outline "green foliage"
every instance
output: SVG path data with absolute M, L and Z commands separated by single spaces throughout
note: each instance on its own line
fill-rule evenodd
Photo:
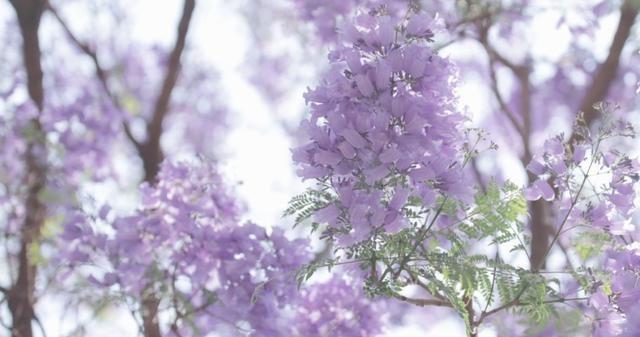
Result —
M 605 232 L 599 231 L 587 231 L 583 232 L 577 233 L 575 237 L 572 241 L 572 245 L 578 255 L 582 260 L 586 260 L 595 256 L 601 253 L 606 244 L 610 244 L 612 240 L 610 234 Z
M 304 265 L 297 271 L 296 276 L 296 280 L 298 287 L 299 288 L 300 288 L 302 284 L 310 279 L 313 275 L 321 266 L 317 263 L 312 263 L 310 264 Z
M 296 226 L 302 223 L 314 214 L 318 210 L 328 206 L 334 199 L 330 193 L 311 189 L 309 189 L 304 193 L 293 197 L 289 202 L 288 208 L 284 212 L 283 216 L 294 216 L 294 224 Z
M 549 301 L 558 298 L 555 288 L 556 280 L 528 270 L 505 263 L 496 252 L 505 250 L 526 255 L 529 241 L 524 224 L 527 212 L 527 203 L 520 188 L 511 182 L 506 182 L 501 186 L 492 182 L 484 192 L 478 192 L 470 206 L 445 197 L 439 197 L 431 208 L 426 209 L 419 198 L 411 197 L 403 209 L 411 224 L 397 233 L 391 234 L 380 229 L 373 232 L 368 239 L 347 247 L 337 247 L 334 258 L 321 261 L 316 261 L 300 269 L 296 278 L 299 286 L 310 278 L 321 268 L 331 268 L 345 264 L 355 264 L 368 274 L 363 285 L 366 294 L 370 296 L 403 297 L 398 295 L 408 285 L 417 285 L 433 297 L 445 302 L 457 312 L 466 324 L 469 332 L 474 331 L 477 318 L 491 310 L 512 310 L 526 315 L 532 322 L 545 323 L 554 313 Z M 296 225 L 306 221 L 316 211 L 334 202 L 335 198 L 330 192 L 309 190 L 291 200 L 285 215 L 294 216 Z M 488 244 L 494 252 L 491 256 L 469 253 L 469 249 L 480 244 Z M 458 220 L 447 226 L 435 225 L 439 216 L 447 216 Z M 331 242 L 335 238 L 329 235 L 322 238 Z M 312 223 L 312 230 L 319 224 Z
M 531 273 L 525 276 L 526 282 L 519 286 L 522 292 L 518 300 L 524 304 L 518 307 L 521 312 L 525 313 L 526 317 L 536 324 L 545 325 L 551 313 L 550 306 L 546 301 L 550 296 L 555 295 L 552 289 L 546 285 L 548 281 L 538 274 Z
M 475 202 L 473 206 L 467 213 L 467 218 L 459 225 L 459 229 L 470 239 L 478 239 L 491 238 L 491 243 L 496 245 L 514 241 L 517 247 L 524 246 L 521 238 L 522 234 L 522 219 L 526 214 L 527 208 L 527 204 L 520 189 L 512 183 L 506 182 L 501 189 L 496 183 L 489 184 L 485 193 L 478 193 L 475 198 Z

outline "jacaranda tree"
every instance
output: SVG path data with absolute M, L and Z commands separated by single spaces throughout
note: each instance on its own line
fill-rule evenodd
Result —
M 361 337 L 382 336 L 415 315 L 430 323 L 442 318 L 456 319 L 468 336 L 636 336 L 640 331 L 640 245 L 635 242 L 640 168 L 633 142 L 640 84 L 636 19 L 640 6 L 637 0 L 588 1 L 575 4 L 536 1 L 286 0 L 242 4 L 241 14 L 250 20 L 255 47 L 247 58 L 247 77 L 266 96 L 274 120 L 299 144 L 291 150 L 294 169 L 307 189 L 282 207 L 283 225 L 258 224 L 245 219 L 246 206 L 218 166 L 226 158 L 220 144 L 232 126 L 223 80 L 189 43 L 190 29 L 200 6 L 196 0 L 182 0 L 172 45 L 164 46 L 139 42 L 128 35 L 134 17 L 127 1 L 11 0 L 3 7 L 13 11 L 2 28 L 0 62 L 0 224 L 1 236 L 0 323 L 11 337 L 56 336 L 92 336 L 105 308 L 114 308 L 132 317 L 140 336 L 322 336 Z M 533 27 L 550 18 L 569 38 L 562 53 L 551 60 L 527 48 Z M 299 86 L 301 77 L 309 80 L 307 92 L 295 99 L 306 106 L 298 128 L 286 125 L 278 114 L 279 105 Z M 52 331 L 39 314 L 47 302 L 60 302 L 77 317 L 66 317 L 67 331 Z M 297 59 L 270 47 L 283 37 L 270 31 L 274 21 L 295 23 L 288 38 L 302 46 Z M 605 15 L 616 19 L 609 50 L 600 53 L 592 42 Z M 474 81 L 484 95 L 481 106 L 466 105 L 464 85 Z M 74 20 L 79 12 L 105 24 L 104 31 L 83 30 Z M 298 75 L 303 65 L 312 75 Z

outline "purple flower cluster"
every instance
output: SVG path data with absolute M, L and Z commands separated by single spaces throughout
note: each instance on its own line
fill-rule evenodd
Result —
M 348 0 L 334 0 L 330 1 L 318 0 L 295 0 L 293 1 L 301 20 L 312 23 L 316 31 L 317 36 L 324 42 L 334 42 L 337 36 L 337 19 L 348 15 L 356 4 Z
M 342 46 L 330 53 L 331 69 L 319 86 L 304 95 L 311 109 L 311 116 L 301 124 L 301 129 L 311 138 L 309 142 L 293 150 L 293 159 L 299 166 L 298 174 L 304 179 L 318 179 L 320 189 L 333 195 L 332 200 L 314 214 L 316 221 L 328 224 L 341 235 L 342 244 L 346 245 L 366 239 L 374 230 L 383 228 L 389 232 L 397 232 L 409 224 L 402 210 L 410 198 L 417 198 L 424 208 L 431 207 L 439 194 L 460 198 L 468 191 L 461 168 L 463 161 L 461 149 L 464 139 L 461 126 L 467 118 L 456 111 L 456 98 L 453 91 L 456 70 L 449 61 L 437 55 L 427 44 L 433 36 L 436 22 L 424 15 L 416 15 L 407 20 L 396 20 L 389 16 L 363 14 L 356 17 L 353 23 L 345 27 Z
M 134 215 L 119 217 L 107 207 L 100 208 L 93 221 L 80 215 L 67 225 L 61 237 L 62 259 L 75 269 L 82 265 L 91 265 L 90 279 L 98 286 L 140 301 L 150 294 L 159 299 L 162 307 L 169 306 L 176 317 L 185 317 L 184 308 L 201 308 L 188 316 L 202 334 L 211 331 L 253 331 L 262 336 L 277 336 L 276 332 L 286 328 L 279 312 L 296 294 L 293 273 L 308 257 L 306 240 L 290 241 L 281 230 L 275 230 L 270 234 L 263 228 L 251 223 L 239 224 L 239 206 L 227 191 L 213 166 L 202 163 L 193 165 L 164 162 L 154 187 L 146 183 L 141 186 L 141 203 Z M 177 329 L 189 330 L 193 327 L 183 322 Z
M 329 281 L 310 285 L 301 291 L 299 307 L 295 321 L 293 336 L 342 337 L 365 337 L 378 335 L 381 331 L 380 323 L 384 315 L 380 301 L 373 301 L 366 298 L 359 285 L 352 285 L 340 276 L 334 275 Z
M 3 205 L 2 210 L 3 229 L 6 233 L 13 234 L 18 233 L 23 221 L 25 215 L 24 202 L 26 191 L 24 184 L 26 180 L 27 170 L 24 160 L 20 160 L 25 156 L 28 144 L 26 137 L 24 137 L 24 131 L 28 128 L 30 119 L 34 117 L 36 109 L 30 102 L 23 102 L 15 106 L 6 107 L 6 105 L 2 107 L 3 111 L 0 115 L 0 148 L 3 158 L 12 158 L 12 160 L 4 160 L 0 161 L 0 184 L 2 191 L 0 195 L 0 202 Z
M 554 209 L 561 211 L 558 215 L 558 223 L 567 217 L 564 221 L 575 224 L 586 224 L 606 231 L 614 235 L 623 235 L 634 231 L 635 227 L 630 223 L 635 209 L 634 201 L 636 197 L 635 187 L 638 181 L 638 173 L 640 162 L 614 150 L 602 151 L 605 135 L 591 143 L 582 142 L 569 146 L 565 144 L 561 136 L 546 141 L 544 154 L 540 157 L 535 157 L 526 168 L 538 178 L 525 191 L 525 197 L 529 200 L 545 199 L 553 202 L 558 206 Z M 618 132 L 623 132 L 627 124 L 617 124 Z
M 429 2 L 427 7 L 422 5 L 421 1 L 411 0 L 332 0 L 328 1 L 318 0 L 291 0 L 295 8 L 300 20 L 311 24 L 315 31 L 314 32 L 321 42 L 327 44 L 334 44 L 339 42 L 341 32 L 344 28 L 343 26 L 347 20 L 355 15 L 359 12 L 364 13 L 388 15 L 399 19 L 406 15 L 408 11 L 417 10 L 422 9 L 432 15 L 437 15 L 446 18 L 448 22 L 453 23 L 454 20 L 459 19 L 456 6 L 449 1 L 437 0 Z
M 634 237 L 636 230 L 632 220 L 637 208 L 635 202 L 639 179 L 640 161 L 630 158 L 616 150 L 607 148 L 606 140 L 616 137 L 633 135 L 633 131 L 627 123 L 605 121 L 598 134 L 581 141 L 567 144 L 560 135 L 545 142 L 544 153 L 541 157 L 535 157 L 526 168 L 538 177 L 524 193 L 529 200 L 545 199 L 552 202 L 558 241 L 566 240 L 569 234 L 573 236 L 594 233 L 604 234 L 589 250 L 597 250 L 588 257 L 605 258 L 598 273 L 588 272 L 588 286 L 583 289 L 588 298 L 586 313 L 591 322 L 594 336 L 632 336 L 638 329 L 631 317 L 640 310 L 637 303 L 640 299 L 640 256 Z
M 22 59 L 11 53 L 6 53 L 1 60 L 0 73 L 9 74 L 0 84 L 0 152 L 3 158 L 0 162 L 0 202 L 4 206 L 1 212 L 3 227 L 9 233 L 17 233 L 25 217 L 24 200 L 28 192 L 28 170 L 24 162 L 29 144 L 38 143 L 36 158 L 46 170 L 46 184 L 40 196 L 47 205 L 47 216 L 59 216 L 78 202 L 71 193 L 87 182 L 103 181 L 114 175 L 110 161 L 113 143 L 120 134 L 122 115 L 100 93 L 99 83 L 91 77 L 61 61 L 64 56 L 44 48 L 46 56 L 43 66 L 48 75 L 45 79 L 44 86 L 47 93 L 43 108 L 40 112 L 26 93 L 26 75 L 22 70 Z M 0 41 L 10 50 L 19 50 L 18 34 L 12 26 L 5 31 L 8 36 L 1 36 Z M 48 71 L 53 63 L 57 71 Z
M 608 251 L 604 265 L 606 271 L 610 273 L 609 288 L 598 287 L 590 297 L 589 302 L 593 318 L 594 335 L 604 337 L 621 335 L 626 336 L 633 336 L 632 332 L 637 330 L 636 323 L 633 318 L 640 308 L 638 304 L 640 300 L 640 289 L 638 285 L 640 281 L 640 256 L 636 248 L 626 246 L 614 251 Z

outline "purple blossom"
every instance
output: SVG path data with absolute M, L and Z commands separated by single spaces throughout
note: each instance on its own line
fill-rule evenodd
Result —
M 553 189 L 546 181 L 538 179 L 529 188 L 525 189 L 525 196 L 527 200 L 537 200 L 541 198 L 548 201 L 553 200 L 555 195 Z
M 164 162 L 155 185 L 141 184 L 141 204 L 134 214 L 117 217 L 100 225 L 92 223 L 91 217 L 77 215 L 74 222 L 68 222 L 64 234 L 60 236 L 61 261 L 78 272 L 83 272 L 83 265 L 94 265 L 87 277 L 95 284 L 109 291 L 141 300 L 141 294 L 150 291 L 163 302 L 172 303 L 172 298 L 188 299 L 188 306 L 207 308 L 191 315 L 200 332 L 234 330 L 238 322 L 249 322 L 251 331 L 259 335 L 282 333 L 290 328 L 282 318 L 284 314 L 274 309 L 290 303 L 297 293 L 291 272 L 308 260 L 307 242 L 303 240 L 288 240 L 283 231 L 276 229 L 270 234 L 264 229 L 252 223 L 239 223 L 239 216 L 241 209 L 212 165 L 205 163 L 192 164 Z M 109 227 L 108 231 L 101 229 L 105 224 Z M 99 214 L 109 214 L 102 208 Z M 170 310 L 180 310 L 181 305 Z
M 296 305 L 300 308 L 295 317 L 293 331 L 293 336 L 344 337 L 362 337 L 375 336 L 382 332 L 381 323 L 385 316 L 383 303 L 367 299 L 357 285 L 352 284 L 339 276 L 333 276 L 329 281 L 318 284 L 311 284 L 303 289 L 299 301 Z
M 293 150 L 293 159 L 299 166 L 298 174 L 304 179 L 317 179 L 331 183 L 337 199 L 329 206 L 316 212 L 315 219 L 327 223 L 335 230 L 351 238 L 339 238 L 343 244 L 364 240 L 375 230 L 382 228 L 393 234 L 409 225 L 402 208 L 410 197 L 422 198 L 423 207 L 430 207 L 436 195 L 441 194 L 457 198 L 469 195 L 469 185 L 461 183 L 464 179 L 460 154 L 464 139 L 460 125 L 467 119 L 458 112 L 452 84 L 455 79 L 455 70 L 449 61 L 439 56 L 428 47 L 436 21 L 424 15 L 416 15 L 409 20 L 406 27 L 392 17 L 362 14 L 343 27 L 341 44 L 333 53 L 331 68 L 320 85 L 304 94 L 312 113 L 300 126 L 309 138 L 309 142 Z M 404 184 L 398 183 L 400 176 L 411 177 Z M 407 32 L 405 36 L 393 32 Z

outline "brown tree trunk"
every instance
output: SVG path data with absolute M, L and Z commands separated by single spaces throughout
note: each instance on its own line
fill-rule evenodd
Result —
M 44 155 L 42 144 L 35 140 L 28 148 L 26 153 L 27 175 L 26 183 L 29 187 L 25 205 L 26 213 L 23 225 L 21 229 L 21 245 L 18 257 L 19 264 L 17 278 L 8 293 L 7 298 L 9 310 L 12 316 L 12 337 L 31 337 L 33 334 L 31 322 L 35 317 L 34 304 L 35 279 L 37 272 L 37 268 L 30 254 L 32 246 L 39 244 L 40 232 L 46 216 L 46 207 L 39 199 L 40 192 L 44 189 L 46 181 L 46 167 L 41 163 Z M 41 130 L 40 125 L 35 121 L 37 131 Z
M 17 278 L 7 293 L 7 300 L 8 308 L 12 318 L 11 337 L 33 337 L 32 321 L 35 317 L 34 304 L 35 279 L 37 272 L 37 268 L 30 254 L 32 246 L 39 244 L 41 229 L 45 219 L 46 207 L 38 198 L 46 183 L 46 166 L 42 163 L 46 157 L 46 149 L 37 135 L 29 144 L 25 153 L 27 194 L 25 202 L 25 218 L 21 231 Z M 40 50 L 38 32 L 40 21 L 44 7 L 44 0 L 10 0 L 11 4 L 15 9 L 22 37 L 22 48 L 24 65 L 27 75 L 27 89 L 31 99 L 41 112 L 44 104 L 43 76 L 40 59 Z M 38 135 L 42 132 L 41 125 L 36 117 L 32 122 Z
M 32 324 L 32 320 L 35 315 L 33 305 L 33 280 L 35 276 L 36 268 L 29 265 L 28 252 L 28 244 L 23 241 L 19 255 L 19 271 L 17 281 L 8 293 L 7 300 L 10 313 L 12 317 L 11 336 L 16 337 L 33 337 Z
M 158 320 L 158 316 L 159 302 L 153 294 L 143 295 L 142 310 L 141 314 L 143 321 L 143 329 L 145 337 L 160 337 L 162 336 Z
M 547 211 L 548 207 L 548 203 L 542 199 L 538 199 L 529 203 L 530 215 L 531 238 L 530 253 L 530 269 L 533 271 L 537 271 L 545 268 L 545 263 L 546 255 L 549 243 L 549 234 L 547 222 L 548 220 Z M 529 181 L 532 182 L 536 179 L 529 174 Z
M 620 9 L 620 19 L 607 57 L 594 74 L 591 82 L 580 104 L 580 111 L 584 112 L 585 121 L 590 124 L 599 117 L 598 112 L 592 105 L 605 99 L 617 75 L 619 68 L 621 53 L 629 37 L 637 16 L 640 5 L 637 0 L 625 0 Z M 531 225 L 531 247 L 530 264 L 532 270 L 544 269 L 546 256 L 549 249 L 550 240 L 549 239 L 551 227 L 547 223 L 549 216 L 548 203 L 540 199 L 530 203 Z M 530 154 L 523 163 L 526 166 L 531 159 Z M 536 178 L 528 173 L 529 182 Z M 573 134 L 571 139 L 575 140 L 577 134 Z
M 43 107 L 44 93 L 42 81 L 43 75 L 40 59 L 40 50 L 38 32 L 40 21 L 45 5 L 44 0 L 9 0 L 16 12 L 22 38 L 23 42 L 23 58 L 27 76 L 28 93 L 33 101 L 41 111 Z

